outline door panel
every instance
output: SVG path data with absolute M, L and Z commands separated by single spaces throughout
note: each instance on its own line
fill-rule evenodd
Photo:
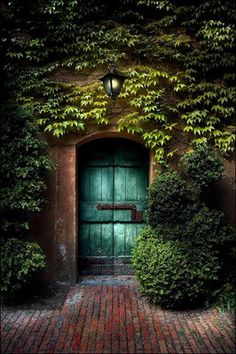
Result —
M 97 209 L 97 205 L 102 203 L 101 199 L 100 201 L 94 202 L 81 202 L 79 203 L 80 215 L 80 222 L 94 223 L 95 222 L 113 222 L 113 211 L 111 210 L 99 210 Z
M 102 254 L 100 254 L 104 257 L 112 257 L 113 255 L 113 224 L 111 223 L 107 224 L 102 224 L 101 234 L 102 240 Z
M 115 223 L 114 226 L 114 257 L 122 256 L 126 255 L 124 254 L 125 248 L 125 224 L 119 224 Z
M 109 257 L 113 255 L 113 240 L 111 236 L 113 233 L 113 227 L 112 223 L 105 224 L 99 223 L 94 223 L 88 224 L 82 223 L 80 227 L 80 256 L 85 257 L 90 257 L 95 256 L 93 257 L 107 256 Z
M 144 202 L 146 195 L 146 190 L 148 183 L 148 171 L 147 166 L 137 167 L 130 166 L 128 167 L 121 167 L 119 166 L 114 168 L 114 198 L 115 202 L 132 201 L 140 201 Z
M 125 254 L 126 256 L 130 256 L 135 241 L 136 235 L 138 235 L 142 228 L 143 228 L 143 224 L 127 224 L 125 230 Z
M 131 253 L 131 251 L 134 245 L 135 239 L 138 234 L 143 227 L 143 224 L 137 224 L 118 223 L 114 224 L 114 256 L 117 257 L 121 256 L 130 257 Z
M 80 194 L 79 210 L 80 212 L 80 222 L 104 222 L 113 221 L 113 212 L 110 210 L 97 210 L 97 205 L 105 202 L 107 203 L 113 199 L 113 167 L 95 166 L 85 165 L 81 171 Z
M 132 248 L 136 237 L 144 223 L 139 213 L 139 218 L 136 218 L 136 213 L 143 211 L 145 207 L 145 200 L 148 182 L 148 151 L 141 146 L 135 143 L 121 139 L 103 139 L 86 145 L 78 150 L 79 159 L 78 163 L 79 169 L 79 246 L 80 274 L 102 274 L 125 273 L 130 272 L 129 262 Z
M 80 257 L 85 257 L 88 255 L 90 255 L 90 231 L 88 226 L 87 225 L 87 224 L 82 223 L 80 224 L 79 233 L 79 253 Z
M 95 224 L 91 224 L 89 225 L 90 233 L 90 252 L 89 256 L 91 257 L 92 256 L 97 257 L 108 256 L 106 257 L 112 256 L 112 237 L 108 237 L 113 234 L 112 233 L 112 224 L 108 224 L 96 223 Z
M 102 167 L 100 166 L 96 167 L 86 166 L 81 173 L 81 181 L 82 185 L 80 189 L 80 200 L 91 202 L 92 201 L 107 201 L 112 200 L 113 196 L 113 188 L 112 184 L 113 176 L 113 167 Z
M 142 166 L 147 163 L 147 150 L 140 145 L 132 142 L 123 140 L 121 145 L 118 141 L 117 144 L 114 150 L 114 165 L 129 166 Z

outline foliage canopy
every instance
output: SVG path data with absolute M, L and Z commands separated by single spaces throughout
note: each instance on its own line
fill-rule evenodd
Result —
M 191 190 L 187 186 L 185 182 L 180 177 L 177 172 L 170 171 L 162 174 L 157 177 L 153 182 L 149 188 L 148 201 L 148 208 L 147 212 L 148 218 L 148 224 L 155 228 L 161 223 L 166 225 L 181 224 L 191 217 L 196 206 L 196 202 L 191 194 Z
M 39 211 L 43 201 L 42 191 L 46 188 L 45 181 L 47 171 L 52 167 L 50 160 L 46 152 L 47 143 L 38 137 L 38 128 L 32 117 L 32 109 L 21 107 L 12 100 L 7 100 L 9 101 L 0 107 L 1 123 L 2 132 L 1 135 L 1 145 L 0 152 L 1 156 L 0 179 L 1 189 L 0 187 L 1 237 L 22 237 L 26 235 L 29 227 L 28 220 L 28 213 L 31 212 Z
M 200 191 L 204 193 L 204 191 L 210 188 L 213 184 L 221 179 L 223 175 L 224 169 L 223 161 L 222 161 L 214 150 L 205 144 L 200 144 L 197 149 L 192 149 L 194 150 L 189 151 L 183 156 L 182 161 L 187 174 L 192 180 L 194 184 Z
M 12 300 L 14 296 L 16 296 L 23 286 L 30 282 L 35 275 L 41 271 L 45 269 L 45 256 L 42 251 L 39 245 L 34 242 L 27 242 L 13 238 L 11 238 L 2 244 L 1 245 L 0 253 L 1 257 L 1 272 L 2 278 L 0 290 L 1 296 Z
M 153 302 L 168 308 L 187 308 L 194 305 L 205 297 L 208 291 L 209 285 L 218 279 L 219 259 L 216 252 L 211 247 L 203 246 L 195 248 L 188 242 L 182 242 L 177 239 L 173 240 L 161 240 L 158 230 L 153 231 L 150 227 L 146 227 L 139 236 L 132 254 L 132 262 L 135 269 L 135 273 L 140 285 L 140 290 Z
M 234 73 L 235 20 L 236 16 L 235 4 L 228 0 L 191 1 L 169 0 L 118 0 L 114 2 L 102 0 L 72 0 L 26 1 L 12 0 L 3 9 L 2 14 L 3 30 L 1 47 L 5 54 L 4 71 L 8 88 L 20 104 L 32 108 L 36 119 L 42 129 L 58 137 L 70 131 L 82 131 L 87 129 L 87 123 L 93 122 L 100 125 L 107 125 L 111 119 L 109 99 L 105 96 L 102 85 L 95 81 L 84 86 L 69 82 L 56 81 L 52 74 L 62 69 L 79 73 L 88 72 L 92 75 L 98 68 L 105 70 L 109 61 L 114 60 L 129 77 L 119 98 L 120 104 L 130 109 L 129 113 L 121 114 L 118 123 L 119 129 L 142 135 L 148 146 L 154 149 L 158 160 L 169 158 L 179 150 L 179 138 L 183 144 L 207 142 L 226 154 L 233 151 L 235 136 L 233 119 L 235 102 Z

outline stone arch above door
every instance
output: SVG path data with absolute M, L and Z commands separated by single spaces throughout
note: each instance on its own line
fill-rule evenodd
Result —
M 54 279 L 62 281 L 73 282 L 77 281 L 78 273 L 78 242 L 77 238 L 78 230 L 77 189 L 77 148 L 94 140 L 108 138 L 121 138 L 133 141 L 144 146 L 143 142 L 138 136 L 117 132 L 114 127 L 108 127 L 104 129 L 95 130 L 86 134 L 70 134 L 59 139 L 46 136 L 49 146 L 50 153 L 55 161 L 56 167 L 49 180 L 49 188 L 48 193 L 50 201 L 40 225 L 41 233 L 43 233 L 44 225 L 51 225 L 45 232 L 45 247 L 48 259 L 50 260 L 50 272 L 54 274 Z M 153 178 L 154 174 L 153 154 L 150 150 L 149 157 L 149 184 Z M 48 216 L 50 214 L 50 221 Z
M 120 132 L 116 130 L 110 130 L 108 131 L 101 131 L 82 136 L 78 136 L 75 140 L 76 141 L 76 145 L 79 146 L 86 144 L 95 140 L 103 139 L 108 138 L 119 138 L 133 141 L 142 145 L 145 146 L 144 142 L 141 137 L 131 134 Z M 155 168 L 154 155 L 152 150 L 150 148 L 149 153 L 149 183 L 151 183 L 154 177 L 155 173 Z

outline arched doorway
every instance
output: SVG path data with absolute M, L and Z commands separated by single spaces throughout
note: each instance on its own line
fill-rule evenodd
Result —
M 140 230 L 144 226 L 143 213 L 145 206 L 145 200 L 149 177 L 149 151 L 141 145 L 133 141 L 120 138 L 107 138 L 96 140 L 83 145 L 78 148 L 78 164 L 79 168 L 78 175 L 78 230 L 79 238 L 78 242 L 79 254 L 79 274 L 84 274 L 88 275 L 97 274 L 130 274 L 132 270 L 129 264 L 131 251 L 136 237 Z

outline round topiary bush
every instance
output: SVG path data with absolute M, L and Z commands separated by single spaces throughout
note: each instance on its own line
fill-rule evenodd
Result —
M 191 243 L 175 240 L 171 240 L 164 242 L 160 240 L 156 229 L 155 231 L 150 227 L 146 227 L 138 237 L 132 253 L 132 264 L 135 270 L 136 276 L 139 283 L 141 292 L 145 294 L 152 302 L 167 308 L 175 308 L 188 307 L 194 304 L 207 295 L 209 286 L 216 281 L 219 268 L 219 259 L 215 250 L 211 247 L 205 246 L 191 249 Z
M 28 242 L 12 238 L 2 242 L 0 253 L 1 259 L 1 295 L 5 298 L 13 298 L 20 289 L 27 283 L 39 272 L 45 269 L 45 256 L 39 245 L 34 242 Z
M 183 163 L 184 168 L 187 174 L 192 180 L 194 184 L 200 191 L 204 191 L 208 188 L 215 182 L 219 181 L 223 177 L 224 167 L 223 162 L 219 156 L 212 148 L 205 144 L 198 144 L 193 150 L 188 152 L 183 156 L 181 160 Z
M 225 218 L 223 213 L 213 209 L 210 209 L 206 206 L 201 208 L 198 212 L 194 214 L 190 220 L 189 219 L 185 226 L 186 239 L 190 241 L 194 245 L 197 247 L 199 245 L 205 246 L 206 245 L 211 245 L 215 247 L 219 247 L 225 242 L 233 240 L 234 237 L 232 228 L 226 225 Z
M 159 240 L 164 242 L 171 240 L 177 240 L 185 242 L 191 242 L 193 247 L 205 246 L 207 244 L 216 247 L 218 247 L 225 242 L 233 240 L 233 231 L 230 227 L 226 226 L 225 219 L 223 213 L 213 209 L 212 210 L 207 207 L 202 207 L 194 213 L 192 213 L 192 217 L 186 220 L 185 223 L 179 224 L 172 224 L 168 225 L 167 223 L 163 224 L 160 223 L 154 230 Z
M 147 214 L 148 224 L 154 227 L 158 226 L 159 224 L 168 223 L 168 224 L 172 223 L 182 223 L 188 219 L 189 219 L 193 211 L 197 206 L 194 202 L 193 193 L 191 193 L 184 180 L 183 181 L 177 172 L 165 172 L 155 178 L 152 184 L 149 188 L 148 199 L 148 207 Z
M 149 189 L 147 216 L 148 226 L 141 233 L 137 239 L 132 254 L 132 264 L 142 292 L 153 302 L 167 308 L 185 308 L 195 304 L 202 305 L 204 299 L 209 300 L 213 292 L 226 281 L 231 284 L 233 277 L 226 277 L 227 270 L 232 274 L 230 263 L 226 264 L 225 258 L 229 258 L 229 248 L 234 242 L 234 235 L 232 229 L 226 225 L 223 214 L 206 206 L 203 196 L 208 195 L 207 187 L 220 178 L 222 171 L 221 162 L 215 153 L 206 146 L 201 146 L 194 152 L 188 153 L 185 162 L 194 169 L 189 168 L 189 176 L 195 178 L 194 183 L 199 189 L 189 187 L 189 182 L 185 181 L 177 172 L 166 172 L 156 177 Z

